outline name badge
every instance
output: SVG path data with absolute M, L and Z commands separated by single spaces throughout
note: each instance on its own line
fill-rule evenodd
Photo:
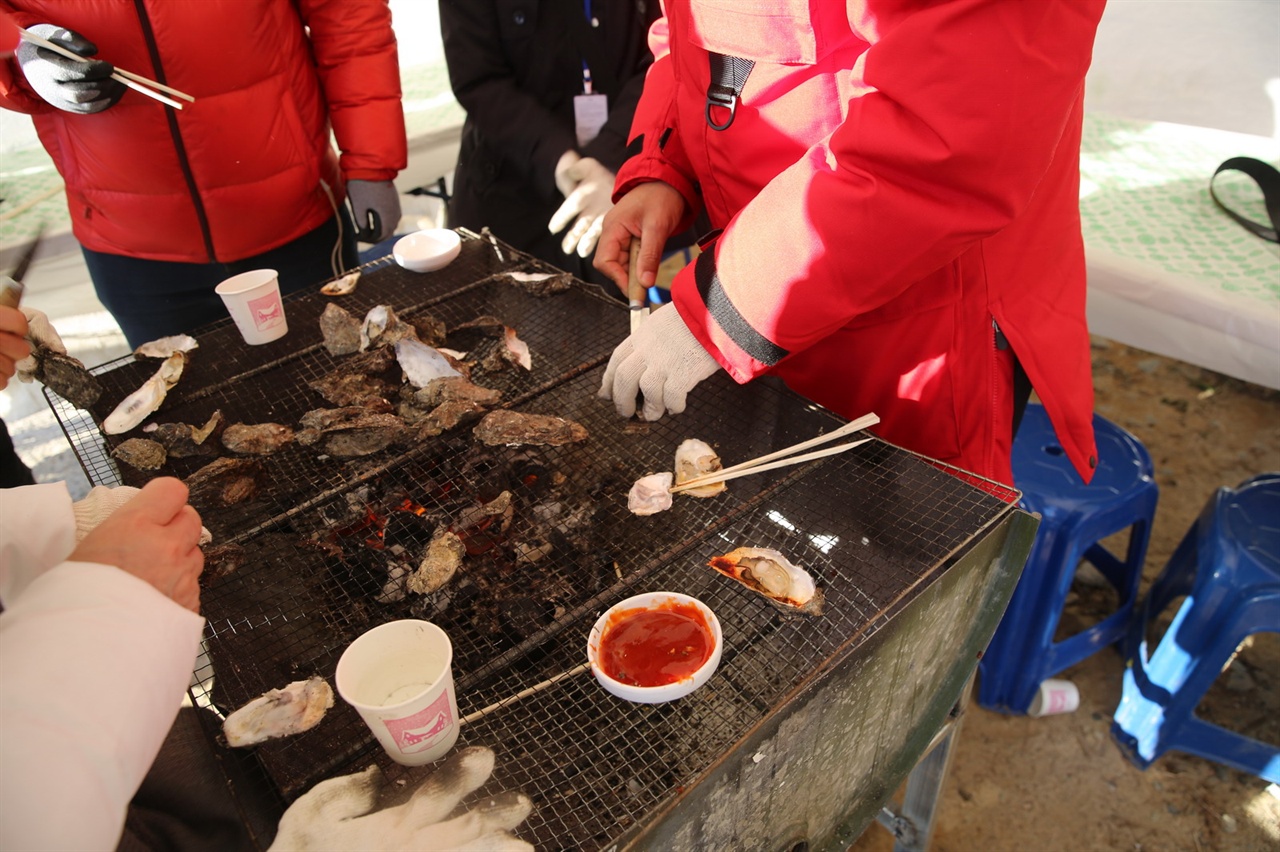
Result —
M 574 96 L 575 129 L 578 147 L 583 147 L 597 136 L 608 117 L 608 109 L 607 96 L 603 94 L 585 94 Z

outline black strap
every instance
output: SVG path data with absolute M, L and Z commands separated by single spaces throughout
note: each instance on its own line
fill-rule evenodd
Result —
M 710 78 L 706 96 L 705 115 L 708 124 L 713 130 L 722 131 L 728 128 L 734 121 L 738 99 L 754 66 L 754 61 L 746 59 L 709 52 Z M 712 106 L 719 106 L 728 109 L 728 117 L 722 124 L 712 118 Z
M 1277 232 L 1280 231 L 1280 172 L 1265 162 L 1249 157 L 1234 157 L 1223 162 L 1216 170 L 1211 178 L 1209 187 L 1211 196 L 1216 204 L 1233 219 L 1252 233 L 1272 242 L 1280 242 Z M 1240 171 L 1252 178 L 1262 190 L 1264 203 L 1271 224 L 1269 228 L 1242 215 L 1226 206 L 1214 190 L 1214 178 L 1222 172 L 1228 170 Z

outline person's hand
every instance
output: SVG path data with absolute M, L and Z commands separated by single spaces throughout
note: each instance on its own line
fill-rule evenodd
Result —
M 643 394 L 642 420 L 655 421 L 665 413 L 677 414 L 685 411 L 687 392 L 719 369 L 719 365 L 690 332 L 672 302 L 655 309 L 639 328 L 615 349 L 605 371 L 599 397 L 612 400 L 619 415 L 630 418 L 635 412 L 637 391 Z
M 376 243 L 392 235 L 401 218 L 401 206 L 398 192 L 391 181 L 367 181 L 354 179 L 347 182 L 347 193 L 357 230 L 356 237 L 361 242 Z
M 647 289 L 655 283 L 665 244 L 685 216 L 687 207 L 683 197 L 673 186 L 660 181 L 652 181 L 635 186 L 615 204 L 604 217 L 593 264 L 595 268 L 615 282 L 621 293 L 626 294 L 631 241 L 639 237 L 641 244 L 637 266 L 639 280 Z
M 180 605 L 194 612 L 199 613 L 199 576 L 203 568 L 203 555 L 198 545 L 202 530 L 199 514 L 187 503 L 188 487 L 175 477 L 160 477 L 149 482 L 138 492 L 89 531 L 71 554 L 69 560 L 100 563 L 114 566 L 143 580 Z
M 34 349 L 39 346 L 66 356 L 67 350 L 59 334 L 42 311 L 24 306 L 20 310 L 25 319 L 27 328 L 25 339 L 30 344 L 28 354 L 15 363 L 16 372 L 21 382 L 28 383 L 33 381 L 38 368 Z
M 321 781 L 289 807 L 280 820 L 278 834 L 267 852 L 285 852 L 367 850 L 459 850 L 463 849 L 532 852 L 533 846 L 509 834 L 531 813 L 532 803 L 524 794 L 510 793 L 476 804 L 455 818 L 447 819 L 464 797 L 483 785 L 491 773 L 496 759 L 489 748 L 474 746 L 456 751 L 415 789 L 405 803 L 376 810 L 384 776 L 375 764 L 363 772 Z
M 24 40 L 17 49 L 16 57 L 26 79 L 41 98 L 58 109 L 79 114 L 93 114 L 107 109 L 120 100 L 126 87 L 111 76 L 115 70 L 113 64 L 100 60 L 76 61 Z M 97 47 L 82 35 L 51 24 L 38 24 L 27 28 L 34 34 L 59 45 L 82 57 L 91 57 L 97 53 Z
M 0 390 L 4 389 L 17 371 L 17 364 L 29 356 L 32 348 L 25 338 L 28 332 L 28 323 L 24 314 L 18 309 L 0 305 Z
M 563 170 L 557 169 L 556 182 L 567 198 L 548 222 L 549 233 L 556 234 L 571 224 L 562 240 L 561 249 L 567 255 L 575 252 L 582 258 L 588 257 L 595 248 L 602 229 L 604 216 L 612 207 L 612 195 L 615 179 L 615 174 L 593 158 L 579 158 Z M 565 186 L 571 188 L 565 193 Z

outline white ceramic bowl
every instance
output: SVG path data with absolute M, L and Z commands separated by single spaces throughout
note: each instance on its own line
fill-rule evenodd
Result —
M 394 243 L 392 251 L 393 258 L 401 266 L 414 272 L 427 272 L 437 270 L 447 265 L 458 256 L 460 249 L 460 237 L 455 231 L 448 229 L 431 229 L 414 232 L 402 237 Z
M 683 594 L 671 592 L 652 592 L 632 596 L 607 609 L 595 623 L 588 637 L 587 651 L 590 667 L 598 682 L 613 695 L 633 702 L 650 704 L 666 702 L 686 696 L 707 682 L 718 666 L 722 655 L 723 639 L 721 627 L 713 612 L 703 602 Z M 620 613 L 661 607 L 672 602 L 691 605 L 701 613 L 712 633 L 713 647 L 707 660 L 690 675 L 673 683 L 657 686 L 639 686 L 621 682 L 604 673 L 599 661 L 601 641 L 607 628 L 616 623 Z

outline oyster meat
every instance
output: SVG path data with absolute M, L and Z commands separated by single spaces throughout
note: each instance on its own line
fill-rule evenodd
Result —
M 306 731 L 318 724 L 334 702 L 332 689 L 324 678 L 316 676 L 304 681 L 295 681 L 283 688 L 270 690 L 227 716 L 221 729 L 229 746 L 238 747 L 254 745 L 270 739 L 288 736 Z
M 408 577 L 407 586 L 410 591 L 425 595 L 433 593 L 443 587 L 455 574 L 462 563 L 465 553 L 465 547 L 460 537 L 456 533 L 440 527 L 435 533 L 427 546 L 419 565 L 415 572 Z
M 328 303 L 321 315 L 319 321 L 324 346 L 330 354 L 336 356 L 350 354 L 359 351 L 361 343 L 361 322 L 348 312 L 334 303 Z
M 167 453 L 165 447 L 159 442 L 144 438 L 129 438 L 119 445 L 111 452 L 112 456 L 129 465 L 140 470 L 156 470 L 163 466 L 167 459 Z
M 777 550 L 764 548 L 740 547 L 724 555 L 712 557 L 708 564 L 712 568 L 764 596 L 774 605 L 784 612 L 820 616 L 824 601 L 823 594 L 807 571 L 793 564 Z
M 687 439 L 678 446 L 675 456 L 675 484 L 679 485 L 707 474 L 722 470 L 723 466 L 719 457 L 709 445 L 698 439 Z M 727 485 L 722 481 L 697 487 L 681 492 L 696 497 L 710 497 L 723 492 Z
M 473 433 L 480 442 L 490 446 L 510 446 L 527 445 L 560 446 L 585 440 L 589 437 L 586 428 L 574 421 L 550 415 L 531 414 L 502 409 L 488 413 L 475 428 Z
M 661 472 L 642 477 L 633 484 L 628 496 L 628 509 L 634 514 L 643 516 L 652 515 L 671 508 L 673 501 L 671 490 L 674 475 L 670 472 Z
M 103 431 L 107 434 L 119 434 L 129 431 L 141 423 L 145 418 L 158 409 L 163 402 L 169 390 L 176 384 L 182 373 L 186 362 L 186 354 L 180 351 L 176 351 L 165 359 L 156 373 L 122 401 L 103 422 Z
M 294 438 L 294 432 L 290 427 L 275 423 L 262 423 L 258 424 L 233 424 L 226 427 L 221 438 L 224 447 L 233 452 L 246 455 L 265 455 L 273 453 L 291 443 Z
M 193 473 L 185 480 L 190 492 L 190 500 L 197 508 L 218 506 L 227 507 L 252 499 L 257 493 L 263 470 L 261 461 L 253 458 L 228 458 L 216 459 Z

